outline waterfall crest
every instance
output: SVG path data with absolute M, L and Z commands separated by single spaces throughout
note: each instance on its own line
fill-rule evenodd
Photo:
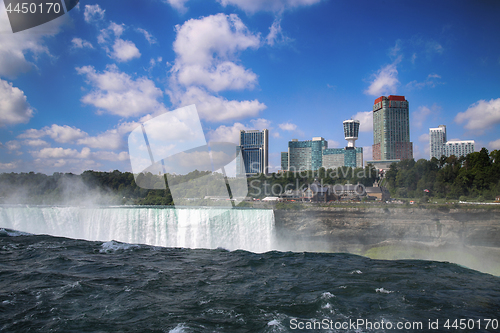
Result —
M 39 206 L 23 207 L 11 206 L 9 207 L 0 207 L 0 227 L 36 234 L 42 234 L 95 241 L 105 241 L 114 240 L 122 242 L 167 247 L 200 248 L 214 249 L 219 247 L 231 250 L 241 249 L 253 252 L 266 252 L 274 249 L 274 215 L 272 210 L 258 209 L 181 208 L 121 207 L 101 207 L 97 208 L 77 207 L 45 207 Z

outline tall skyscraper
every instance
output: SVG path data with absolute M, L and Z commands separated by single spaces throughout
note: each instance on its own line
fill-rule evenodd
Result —
M 444 145 L 447 141 L 446 136 L 446 125 L 439 125 L 438 128 L 429 128 L 430 152 L 430 160 L 435 156 L 438 160 L 444 153 Z
M 262 173 L 267 174 L 268 170 L 268 130 L 264 129 L 263 131 L 253 130 L 246 131 L 242 130 L 240 132 L 240 137 L 239 146 L 237 146 L 237 153 L 241 154 L 244 165 L 237 163 L 237 176 L 241 176 L 243 175 L 250 176 Z M 240 158 L 236 160 L 239 162 Z
M 397 96 L 391 95 L 387 97 L 383 96 L 376 99 L 373 106 L 373 135 L 374 139 L 373 150 L 373 160 L 377 161 L 384 160 L 409 159 L 413 158 L 413 147 L 410 141 L 409 122 L 409 104 L 404 96 Z

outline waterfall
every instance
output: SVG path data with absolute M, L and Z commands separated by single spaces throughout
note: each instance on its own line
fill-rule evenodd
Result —
M 220 247 L 230 250 L 240 249 L 255 252 L 266 252 L 274 249 L 274 215 L 272 210 L 262 209 L 180 208 L 122 207 L 107 207 L 89 208 L 85 207 L 9 206 L 0 207 L 0 228 L 6 228 L 36 234 L 42 234 L 94 241 L 108 241 L 113 240 L 129 243 L 168 247 L 199 248 L 207 248 L 212 249 Z

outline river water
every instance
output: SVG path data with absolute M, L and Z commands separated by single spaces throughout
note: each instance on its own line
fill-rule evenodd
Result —
M 0 332 L 311 332 L 315 331 L 334 332 L 500 332 L 500 278 L 451 263 L 420 260 L 374 260 L 351 254 L 333 253 L 281 252 L 275 249 L 273 214 L 271 210 L 232 210 L 133 208 L 17 207 L 0 207 Z

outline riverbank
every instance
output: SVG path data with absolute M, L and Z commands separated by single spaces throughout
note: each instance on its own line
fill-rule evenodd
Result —
M 456 208 L 443 209 L 421 208 L 392 208 L 377 206 L 379 207 L 310 207 L 299 210 L 275 209 L 275 225 L 277 239 L 283 248 L 293 248 L 297 250 L 316 252 L 344 252 L 363 255 L 375 259 L 424 259 L 454 262 L 472 268 L 498 275 L 500 275 L 500 210 Z

